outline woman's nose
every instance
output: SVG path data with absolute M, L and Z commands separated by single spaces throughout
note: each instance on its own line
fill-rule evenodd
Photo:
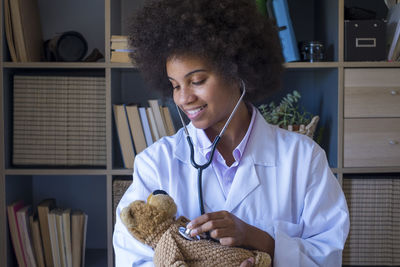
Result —
M 175 103 L 177 100 L 179 103 L 180 104 L 187 104 L 192 102 L 195 101 L 196 97 L 194 93 L 189 86 L 183 86 L 173 95 L 177 94 L 175 99 Z

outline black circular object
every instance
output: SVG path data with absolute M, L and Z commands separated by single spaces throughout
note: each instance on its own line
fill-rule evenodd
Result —
M 83 60 L 87 52 L 88 48 L 87 42 L 83 36 L 79 32 L 73 31 L 68 31 L 56 36 L 50 40 L 48 44 L 52 59 L 56 61 L 67 62 L 74 62 Z

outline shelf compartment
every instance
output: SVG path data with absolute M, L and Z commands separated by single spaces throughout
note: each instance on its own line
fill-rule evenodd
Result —
M 257 105 L 274 101 L 277 105 L 286 94 L 296 90 L 301 94 L 301 98 L 299 102 L 299 106 L 303 106 L 305 110 L 321 117 L 314 135 L 314 138 L 325 151 L 331 168 L 337 168 L 337 146 L 338 118 L 336 115 L 338 111 L 338 100 L 337 102 L 338 88 L 337 84 L 338 76 L 338 69 L 334 68 L 325 68 L 317 69 L 307 68 L 303 69 L 297 68 L 292 69 L 287 69 L 284 76 L 282 89 L 271 97 L 257 102 Z
M 86 243 L 87 255 L 86 266 L 107 266 L 107 217 L 112 215 L 107 213 L 107 183 L 105 175 L 84 175 L 80 176 L 62 175 L 5 175 L 6 194 L 5 199 L 7 205 L 21 199 L 27 204 L 31 204 L 36 209 L 37 204 L 44 199 L 49 198 L 55 198 L 57 207 L 70 208 L 73 210 L 79 209 L 88 214 L 88 219 Z M 13 252 L 10 240 L 8 237 L 8 254 L 13 261 Z
M 338 1 L 322 0 L 310 0 L 304 1 L 288 0 L 289 10 L 297 42 L 308 41 L 320 41 L 324 44 L 325 56 L 325 62 L 338 61 L 338 13 L 339 9 L 338 5 Z
M 47 77 L 56 76 L 65 76 L 69 77 L 74 76 L 105 77 L 105 70 L 101 69 L 86 69 L 82 70 L 68 69 L 5 69 L 4 73 L 7 78 L 3 79 L 4 106 L 7 116 L 5 116 L 4 124 L 5 128 L 5 149 L 6 157 L 5 168 L 7 169 L 15 167 L 12 163 L 13 145 L 13 133 L 14 131 L 13 126 L 14 108 L 13 104 L 14 100 L 13 79 L 14 75 L 49 76 Z M 25 166 L 20 166 L 22 169 L 32 167 L 32 169 L 39 169 L 46 168 L 51 169 L 55 168 L 59 169 L 60 165 L 56 167 L 52 166 L 44 166 L 29 165 Z M 91 169 L 106 169 L 106 165 L 97 167 L 87 166 L 78 166 L 74 168 Z M 104 95 L 106 90 L 104 85 Z M 103 104 L 106 105 L 106 99 Z M 79 106 L 84 106 L 83 104 Z

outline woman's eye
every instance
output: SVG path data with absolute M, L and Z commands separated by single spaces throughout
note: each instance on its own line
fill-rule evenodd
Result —
M 204 80 L 197 81 L 193 81 L 192 84 L 196 85 L 200 85 L 204 83 L 206 80 L 207 79 L 202 79 Z
M 180 88 L 180 86 L 178 85 L 174 86 L 173 84 L 172 86 L 174 91 L 175 90 Z

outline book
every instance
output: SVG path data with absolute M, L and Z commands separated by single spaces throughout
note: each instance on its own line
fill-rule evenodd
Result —
M 49 212 L 56 206 L 56 203 L 55 199 L 44 199 L 39 203 L 37 207 L 39 223 L 42 239 L 44 255 L 45 259 L 45 263 L 47 267 L 51 267 L 54 266 L 53 261 L 53 256 L 51 246 L 50 234 L 50 230 L 48 216 Z
M 128 42 L 129 37 L 126 35 L 111 35 L 111 42 Z
M 400 4 L 398 4 L 391 7 L 388 11 L 387 15 L 386 32 L 386 44 L 388 53 L 388 57 L 387 57 L 389 61 L 393 60 L 395 57 L 394 53 L 397 45 L 399 41 L 400 29 Z
M 59 244 L 59 240 L 57 228 L 56 211 L 56 207 L 49 212 L 47 216 L 49 228 L 49 234 L 50 238 L 51 250 L 53 262 L 50 266 L 58 267 L 62 267 L 62 262 L 60 252 Z
M 68 208 L 63 210 L 62 215 L 62 229 L 64 244 L 65 252 L 66 266 L 68 267 L 72 267 L 72 253 L 71 232 L 71 209 Z
M 143 129 L 139 113 L 138 106 L 136 105 L 125 105 L 127 115 L 131 132 L 135 149 L 136 153 L 137 154 L 144 150 L 147 147 Z
M 153 140 L 149 122 L 146 111 L 146 108 L 144 107 L 139 107 L 139 112 L 141 120 L 144 133 L 146 141 L 147 146 L 150 146 L 152 143 L 153 145 Z
M 36 267 L 36 261 L 32 242 L 30 229 L 29 224 L 29 217 L 31 214 L 31 205 L 27 205 L 17 211 L 17 219 L 20 232 L 22 241 L 22 244 L 27 265 L 29 266 Z
M 18 210 L 19 210 L 24 207 L 24 202 L 21 200 L 13 203 L 9 205 L 7 205 L 7 210 L 8 220 L 11 238 L 14 250 L 17 260 L 18 265 L 21 266 L 27 266 L 26 260 L 24 254 L 22 243 L 21 233 L 20 232 L 16 214 Z
M 160 138 L 167 135 L 165 126 L 161 113 L 158 101 L 158 99 L 149 99 L 148 102 L 150 106 L 152 112 L 154 116 L 157 131 L 160 137 Z
M 84 266 L 85 260 L 86 237 L 86 233 L 88 217 L 84 212 L 78 210 L 71 213 L 71 230 L 72 262 L 72 266 L 77 267 Z
M 147 117 L 148 119 L 153 140 L 156 141 L 160 138 L 157 128 L 155 120 L 154 115 L 150 107 L 147 107 L 146 110 Z
M 14 62 L 18 62 L 18 60 L 15 47 L 13 31 L 12 26 L 10 10 L 9 5 L 9 0 L 5 0 L 4 3 L 4 24 L 7 42 L 10 54 L 11 60 Z
M 165 123 L 168 137 L 169 136 L 174 135 L 176 132 L 175 128 L 173 124 L 172 118 L 168 107 L 162 107 L 162 111 L 165 121 Z
M 272 5 L 274 14 L 279 30 L 279 36 L 281 41 L 282 49 L 283 54 L 286 62 L 296 61 L 300 60 L 300 57 L 297 43 L 292 23 L 290 16 L 289 11 L 287 0 L 272 0 Z
M 117 129 L 118 137 L 124 165 L 125 168 L 133 168 L 133 164 L 135 155 L 134 153 L 132 136 L 131 136 L 129 124 L 125 107 L 122 103 L 121 105 L 113 105 L 114 116 L 116 129 Z
M 129 55 L 130 52 L 129 52 L 111 51 L 111 60 L 109 61 L 116 63 L 131 63 L 132 60 L 131 59 Z
M 29 222 L 32 235 L 32 241 L 35 254 L 35 256 L 36 262 L 38 267 L 45 267 L 45 263 L 44 256 L 42 241 L 41 236 L 39 223 L 37 215 L 37 212 L 33 215 L 29 216 Z
M 59 253 L 60 261 L 62 267 L 67 267 L 66 252 L 64 235 L 63 230 L 63 220 L 62 216 L 63 212 L 63 209 L 59 208 L 55 208 L 57 209 L 53 209 L 50 213 L 54 214 L 56 226 L 57 238 L 58 243 L 57 245 Z
M 115 51 L 123 50 L 132 51 L 129 46 L 128 42 L 126 41 L 112 41 L 111 45 L 111 49 Z
M 37 0 L 10 0 L 9 4 L 13 31 L 14 41 L 17 57 L 22 62 L 40 61 L 42 57 L 43 38 L 42 34 L 38 4 Z

